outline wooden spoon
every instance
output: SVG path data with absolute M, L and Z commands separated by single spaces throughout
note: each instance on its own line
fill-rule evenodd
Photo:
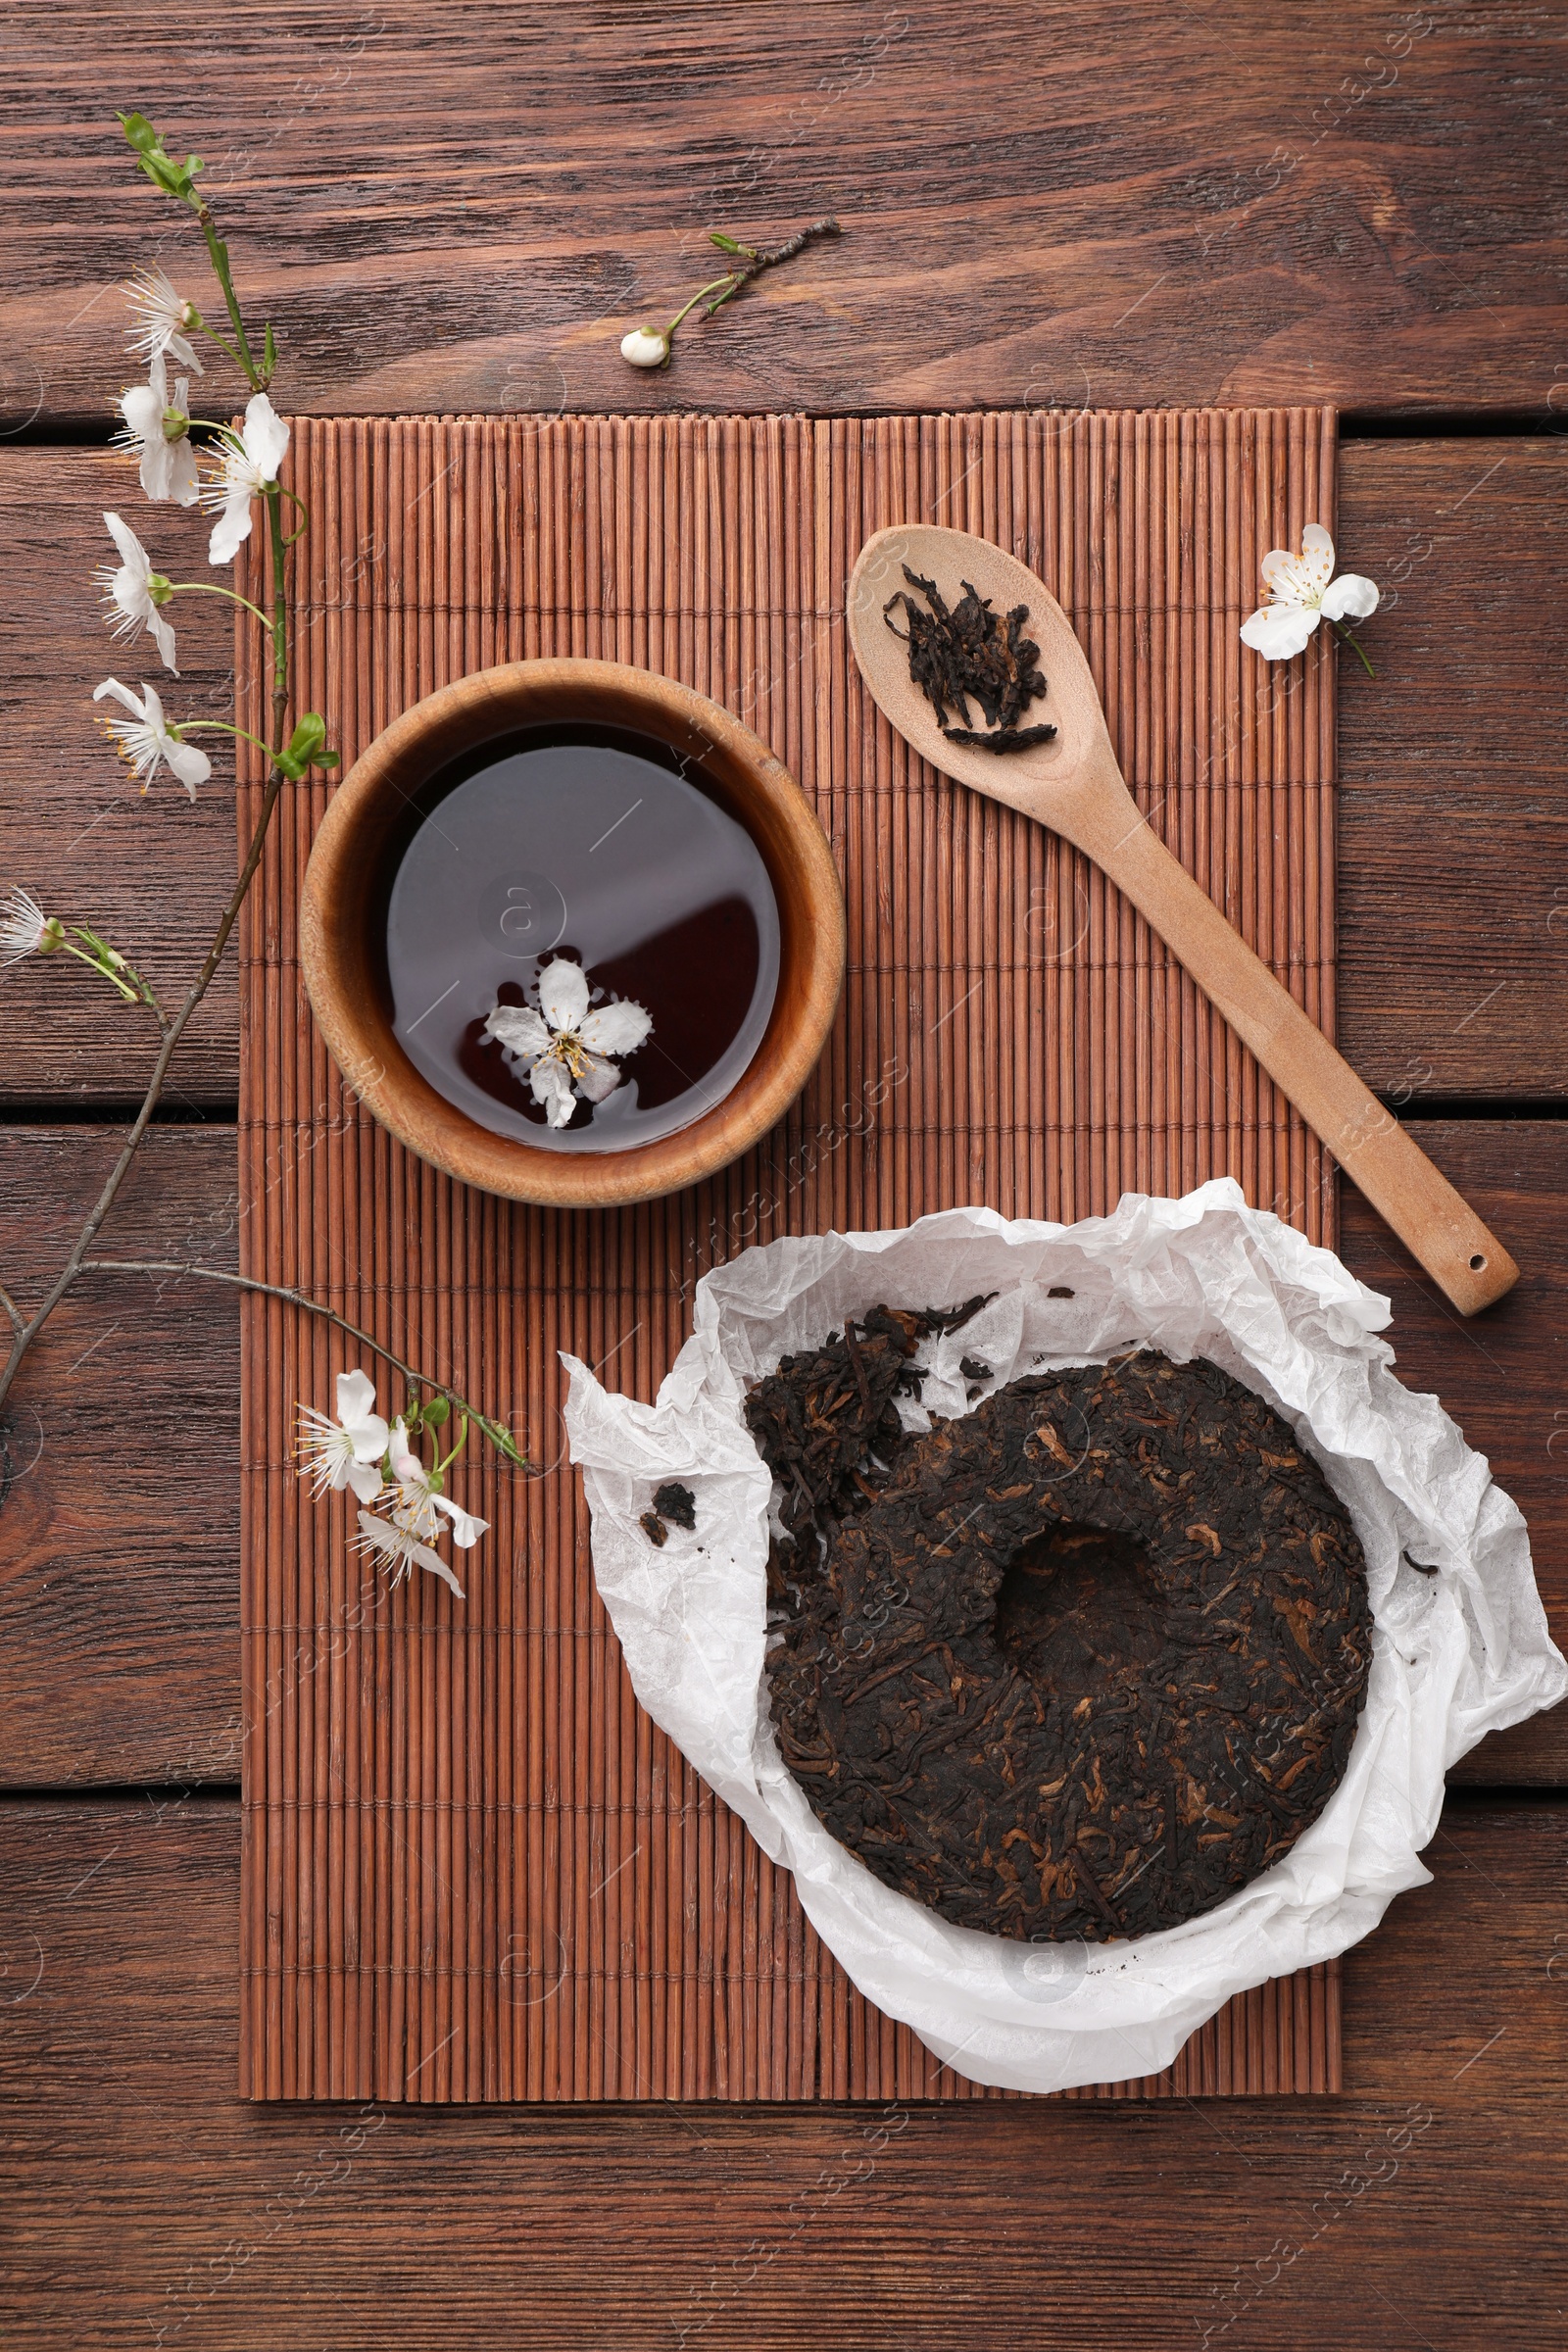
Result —
M 1091 858 L 1149 921 L 1349 1175 L 1461 1313 L 1472 1314 L 1503 1296 L 1519 1278 L 1514 1261 L 1386 1107 L 1382 1105 L 1165 846 L 1136 807 L 1118 767 L 1087 659 L 1064 612 L 1033 572 L 995 545 L 959 531 L 912 523 L 883 530 L 864 544 L 847 592 L 851 642 L 867 687 L 887 717 L 918 754 L 953 778 L 1037 819 Z M 943 736 L 931 706 L 909 677 L 907 651 L 883 620 L 887 599 L 906 586 L 904 565 L 935 582 L 952 607 L 966 580 L 1001 612 L 1025 604 L 1049 693 L 1027 709 L 1020 725 L 1054 722 L 1055 740 L 1004 755 L 953 743 Z

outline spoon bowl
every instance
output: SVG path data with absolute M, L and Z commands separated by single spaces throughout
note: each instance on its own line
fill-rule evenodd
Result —
M 1033 571 L 995 544 L 941 526 L 904 523 L 876 533 L 862 548 L 850 580 L 846 609 L 851 642 L 866 687 L 892 724 L 920 756 L 952 778 L 1036 819 L 1091 858 L 1149 921 L 1337 1159 L 1461 1313 L 1472 1314 L 1504 1295 L 1519 1278 L 1516 1263 L 1161 842 L 1138 808 L 1120 772 L 1089 663 L 1066 614 Z M 1054 723 L 1054 739 L 1002 754 L 950 740 L 910 672 L 906 648 L 883 617 L 889 599 L 907 587 L 906 568 L 933 581 L 952 608 L 967 583 L 1000 613 L 1024 605 L 1048 692 L 1024 713 L 1024 724 Z

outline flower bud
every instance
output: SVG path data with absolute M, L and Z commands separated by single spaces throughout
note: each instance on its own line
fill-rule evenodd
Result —
M 658 329 L 638 328 L 628 333 L 620 343 L 620 354 L 631 366 L 642 368 L 653 368 L 664 366 L 669 358 L 669 342 L 666 334 Z

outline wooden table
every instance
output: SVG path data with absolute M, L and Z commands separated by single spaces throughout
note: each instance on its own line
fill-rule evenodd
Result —
M 0 478 L 9 551 L 1 873 L 106 929 L 160 981 L 185 969 L 234 868 L 231 804 L 214 789 L 193 808 L 127 794 L 89 730 L 86 691 L 108 665 L 88 573 L 126 478 L 104 447 L 103 399 L 122 382 L 117 279 L 176 228 L 111 135 L 113 107 L 138 106 L 205 156 L 245 289 L 286 325 L 287 403 L 335 412 L 1120 404 L 1333 398 L 1345 409 L 1341 549 L 1386 595 L 1368 637 L 1380 674 L 1342 671 L 1342 1045 L 1521 1259 L 1518 1292 L 1476 1324 L 1459 1324 L 1353 1194 L 1344 1200 L 1345 1256 L 1392 1299 L 1403 1377 L 1436 1390 L 1526 1511 L 1558 1641 L 1568 1638 L 1568 1410 L 1555 1388 L 1563 1336 L 1568 872 L 1559 690 L 1567 645 L 1568 467 L 1553 430 L 1568 396 L 1559 146 L 1568 17 L 1559 0 L 1270 12 L 1235 0 L 965 7 L 519 6 L 440 15 L 400 0 L 340 17 L 254 0 L 202 20 L 60 6 L 12 25 L 0 308 Z M 1443 2347 L 1568 2343 L 1561 2074 L 1568 2021 L 1568 1709 L 1488 1742 L 1462 1766 L 1429 1857 L 1436 1877 L 1346 1961 L 1346 2096 L 1324 2101 L 913 2109 L 868 2156 L 864 2114 L 843 2110 L 349 2111 L 243 2107 L 235 2097 L 237 1800 L 237 1317 L 213 1291 L 101 1280 L 69 1301 L 20 1387 L 0 1587 L 8 2194 L 7 2345 L 941 2345 Z M 22 966 L 0 994 L 4 1276 L 24 1292 L 57 1258 L 141 1081 L 146 1043 L 80 976 Z M 212 996 L 119 1222 L 126 1246 L 232 1250 L 237 1018 L 231 970 Z M 630 376 L 617 338 L 696 282 L 707 226 L 779 233 L 831 207 L 849 231 L 690 336 L 668 377 Z M 181 612 L 186 700 L 225 708 L 223 619 Z M 186 515 L 158 544 L 200 545 Z

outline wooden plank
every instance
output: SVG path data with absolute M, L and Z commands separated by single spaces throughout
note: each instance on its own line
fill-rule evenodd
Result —
M 235 2352 L 315 2352 L 325 2341 L 437 2351 L 527 2340 L 553 2346 L 866 2347 L 872 2352 L 950 2352 L 953 2346 L 1069 2343 L 1088 2352 L 1162 2352 L 1187 2341 L 1281 2352 L 1557 2343 L 1568 2279 L 1559 2192 L 1565 2163 L 1563 1804 L 1451 1800 L 1429 1856 L 1437 1883 L 1404 1895 L 1345 1964 L 1346 2095 L 1231 2107 L 1015 2102 L 825 2109 L 533 2111 L 253 2107 L 236 2097 L 238 1806 L 195 1798 L 180 1804 L 14 1803 L 0 1809 L 0 1876 L 8 1889 L 0 2071 L 9 2104 L 7 2346 L 21 2352 L 159 2343 Z
M 47 1415 L 49 1446 L 5 1503 L 6 1574 L 0 1582 L 0 1788 L 45 1788 L 70 1784 L 234 1783 L 238 1775 L 238 1310 L 230 1293 L 192 1286 L 149 1298 L 153 1287 L 102 1277 L 64 1308 L 16 1393 L 25 1436 L 34 1410 Z M 1392 1297 L 1398 1372 L 1412 1387 L 1436 1390 L 1528 1517 L 1537 1570 L 1559 1642 L 1568 1647 L 1568 1440 L 1554 1444 L 1563 1277 L 1561 1236 L 1568 1220 L 1568 1126 L 1551 1121 L 1416 1123 L 1417 1138 L 1511 1245 L 1525 1271 L 1517 1292 L 1479 1321 L 1460 1325 L 1349 1190 L 1342 1192 L 1342 1248 L 1354 1272 Z M 236 1168 L 233 1131 L 158 1130 L 113 1232 L 128 1247 L 171 1238 L 220 1266 L 233 1266 Z M 24 1288 L 54 1260 L 109 1145 L 100 1130 L 0 1130 L 0 1229 L 14 1239 Z M 1488 1740 L 1454 1774 L 1457 1781 L 1568 1786 L 1568 1706 Z M 102 1342 L 74 1376 L 71 1363 Z
M 237 1298 L 219 1288 L 153 1278 L 89 1276 L 56 1312 L 7 1402 L 13 1482 L 0 1502 L 0 1782 L 15 1785 L 239 1782 L 239 1360 Z M 125 1255 L 179 1255 L 232 1270 L 236 1261 L 237 1171 L 234 1129 L 155 1128 L 105 1233 L 105 1247 Z M 119 1132 L 93 1127 L 45 1129 L 0 1128 L 0 1232 L 6 1236 L 4 1280 L 25 1300 L 60 1264 L 111 1162 Z
M 1568 1410 L 1560 1406 L 1560 1359 L 1568 1286 L 1561 1236 L 1568 1227 L 1568 1125 L 1553 1120 L 1413 1121 L 1413 1131 L 1439 1166 L 1477 1202 L 1497 1234 L 1517 1243 L 1521 1279 L 1513 1294 L 1479 1317 L 1461 1320 L 1379 1217 L 1341 1180 L 1341 1253 L 1362 1281 L 1391 1298 L 1396 1312 L 1389 1331 L 1398 1375 L 1411 1389 L 1435 1393 L 1526 1516 L 1539 1584 L 1556 1642 L 1568 1651 Z M 1489 1739 L 1455 1770 L 1458 1782 L 1502 1784 L 1568 1784 L 1568 1703 Z
M 10 553 L 11 593 L 0 779 L 0 881 L 27 886 L 49 910 L 102 931 L 147 975 L 161 996 L 177 1003 L 208 945 L 236 875 L 229 739 L 206 736 L 216 774 L 193 805 L 166 773 L 144 798 L 100 733 L 90 693 L 105 675 L 157 683 L 170 716 L 233 717 L 233 609 L 215 595 L 182 595 L 172 606 L 182 675 L 167 681 L 151 640 L 118 646 L 103 625 L 93 568 L 115 557 L 101 514 L 121 508 L 172 578 L 204 580 L 208 524 L 190 511 L 146 507 L 127 460 L 104 449 L 8 450 L 0 461 L 0 537 Z M 0 1102 L 138 1100 L 159 1045 L 151 1013 L 123 1005 L 103 983 L 64 956 L 16 964 L 0 988 Z M 172 1073 L 171 1102 L 233 1104 L 237 1090 L 237 992 L 232 953 L 192 1023 Z
M 1562 1099 L 1568 1079 L 1561 1042 L 1568 1025 L 1568 767 L 1560 716 L 1561 679 L 1568 666 L 1568 445 L 1561 438 L 1356 443 L 1342 451 L 1340 539 L 1341 564 L 1380 582 L 1385 600 L 1364 633 L 1378 675 L 1370 680 L 1353 659 L 1341 658 L 1341 1045 L 1373 1087 L 1418 1108 L 1422 1100 L 1451 1101 L 1472 1091 L 1481 1072 L 1494 1101 Z
M 1413 1099 L 1542 1102 L 1565 1086 L 1558 1041 L 1568 1025 L 1568 807 L 1558 736 L 1540 705 L 1567 664 L 1568 446 L 1560 439 L 1495 441 L 1364 442 L 1342 446 L 1342 549 L 1347 564 L 1383 580 L 1399 601 L 1369 627 L 1378 681 L 1342 657 L 1340 751 L 1340 1043 L 1374 1086 Z M 190 969 L 233 872 L 227 755 L 215 737 L 218 777 L 192 808 L 177 794 L 143 800 L 127 785 L 91 725 L 90 685 L 116 664 L 131 680 L 143 671 L 102 629 L 88 574 L 109 549 L 98 512 L 121 501 L 173 575 L 203 576 L 204 524 L 169 507 L 149 517 L 122 462 L 101 450 L 0 449 L 0 527 L 13 554 L 18 607 L 30 616 L 12 636 L 0 804 L 0 878 L 24 881 L 64 912 L 106 928 L 162 986 Z M 153 1052 L 150 1026 L 119 1011 L 85 974 L 57 963 L 19 965 L 0 988 L 0 1104 L 123 1099 Z M 183 677 L 168 687 L 168 709 L 222 715 L 232 694 L 230 641 L 220 600 L 189 596 L 175 605 Z M 237 1090 L 237 1002 L 231 961 L 224 967 L 175 1067 L 175 1100 L 231 1105 Z
M 1392 11 L 1364 0 L 1278 14 L 1264 36 L 1247 0 L 1142 13 L 1134 38 L 1113 0 L 1062 0 L 1049 12 L 930 0 L 916 10 L 837 0 L 774 15 L 722 0 L 580 13 L 526 0 L 465 23 L 459 40 L 416 0 L 315 19 L 285 0 L 243 0 L 210 43 L 176 18 L 146 17 L 130 58 L 90 0 L 72 0 L 11 36 L 1 310 L 3 423 L 101 415 L 109 284 L 158 240 L 205 303 L 210 290 L 171 214 L 134 174 L 112 117 L 132 102 L 203 156 L 246 296 L 285 329 L 291 401 L 334 413 L 655 408 L 860 409 L 1331 400 L 1355 411 L 1539 410 L 1565 345 L 1561 231 L 1540 209 L 1556 168 L 1563 20 L 1493 0 Z M 669 375 L 632 374 L 616 349 L 628 325 L 664 317 L 712 270 L 706 229 L 778 235 L 831 207 L 849 233 L 689 335 Z

